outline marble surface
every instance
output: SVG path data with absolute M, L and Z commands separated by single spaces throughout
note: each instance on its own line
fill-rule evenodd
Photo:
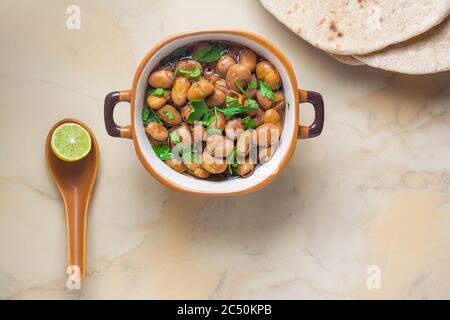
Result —
M 422 76 L 405 76 L 364 67 L 345 66 L 302 41 L 268 14 L 256 0 L 146 1 L 27 1 L 5 0 L 0 2 L 0 95 L 0 299 L 69 298 L 221 299 L 268 298 L 306 299 L 369 298 L 450 298 L 450 73 Z M 322 92 L 326 103 L 326 122 L 321 137 L 301 142 L 287 168 L 277 180 L 263 190 L 250 195 L 228 198 L 195 197 L 173 192 L 157 183 L 142 167 L 129 140 L 111 138 L 106 134 L 103 121 L 103 98 L 110 91 L 129 88 L 135 68 L 144 54 L 162 38 L 183 31 L 224 27 L 239 28 L 254 31 L 272 41 L 284 51 L 294 65 L 301 87 Z M 87 123 L 95 132 L 101 148 L 101 167 L 89 215 L 88 236 L 88 274 L 81 291 L 65 289 L 66 247 L 64 207 L 46 168 L 43 149 L 46 135 L 53 122 L 66 117 L 75 117 Z M 68 30 L 66 8 L 71 3 L 81 7 L 81 30 Z M 380 271 L 380 288 L 367 285 L 372 264 Z M 128 105 L 122 104 L 117 113 L 118 122 L 126 124 L 129 118 Z M 311 109 L 307 105 L 302 109 L 303 123 L 311 119 Z

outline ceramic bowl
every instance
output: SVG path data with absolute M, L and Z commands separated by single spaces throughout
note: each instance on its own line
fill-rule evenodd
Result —
M 108 134 L 112 136 L 132 139 L 137 155 L 147 171 L 161 183 L 172 189 L 194 194 L 217 195 L 230 195 L 243 194 L 255 191 L 267 185 L 283 171 L 295 150 L 297 139 L 311 138 L 319 135 L 322 131 L 324 120 L 324 109 L 323 100 L 320 94 L 316 92 L 299 89 L 293 68 L 286 56 L 274 45 L 256 34 L 239 30 L 208 30 L 178 34 L 165 39 L 153 47 L 143 59 L 136 71 L 131 89 L 111 92 L 106 96 L 104 108 L 105 123 Z M 163 58 L 179 47 L 200 41 L 213 41 L 211 40 L 235 42 L 251 49 L 275 65 L 281 76 L 286 99 L 286 109 L 283 130 L 279 147 L 270 161 L 259 166 L 251 176 L 247 178 L 226 179 L 221 181 L 202 180 L 191 176 L 179 173 L 169 167 L 156 156 L 146 135 L 141 118 L 141 113 L 144 105 L 148 78 L 151 72 Z M 121 101 L 128 102 L 131 107 L 131 124 L 126 126 L 120 126 L 115 123 L 113 113 L 115 107 Z M 299 126 L 299 116 L 300 112 L 299 103 L 308 102 L 312 104 L 315 110 L 315 119 L 310 126 Z

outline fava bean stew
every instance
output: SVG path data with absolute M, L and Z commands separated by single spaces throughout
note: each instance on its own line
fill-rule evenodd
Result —
M 211 41 L 195 43 L 179 48 L 163 59 L 149 76 L 146 103 L 142 112 L 142 120 L 147 135 L 157 157 L 177 172 L 189 174 L 201 179 L 224 179 L 234 177 L 246 178 L 253 174 L 259 164 L 269 161 L 277 149 L 282 129 L 286 102 L 279 73 L 272 63 L 251 50 L 235 43 Z

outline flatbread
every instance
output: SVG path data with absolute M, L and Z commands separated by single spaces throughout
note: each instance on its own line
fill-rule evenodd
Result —
M 344 64 L 345 64 L 353 66 L 360 66 L 365 64 L 352 56 L 343 55 L 331 54 L 332 53 L 328 54 L 333 57 L 336 60 Z
M 450 0 L 260 0 L 263 6 L 280 21 L 301 37 L 313 45 L 328 52 L 343 55 L 365 54 L 380 50 L 390 45 L 404 41 L 423 33 L 443 21 L 450 11 Z
M 450 18 L 447 18 L 446 21 L 435 27 L 431 30 L 419 36 L 402 43 L 392 46 L 378 52 L 360 56 L 356 56 L 357 59 L 373 67 L 384 69 L 401 73 L 412 74 L 424 74 L 435 73 L 450 70 Z

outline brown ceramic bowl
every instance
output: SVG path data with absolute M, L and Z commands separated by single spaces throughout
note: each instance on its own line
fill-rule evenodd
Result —
M 324 120 L 324 110 L 323 99 L 319 93 L 299 89 L 294 71 L 286 56 L 275 46 L 268 41 L 257 35 L 249 32 L 237 30 L 209 30 L 178 34 L 165 39 L 159 43 L 144 57 L 136 71 L 131 89 L 111 92 L 107 96 L 105 100 L 104 112 L 106 128 L 109 136 L 133 139 L 136 152 L 140 160 L 148 172 L 161 183 L 175 190 L 196 194 L 219 195 L 232 195 L 253 192 L 265 186 L 281 173 L 290 159 L 296 147 L 297 139 L 311 138 L 319 135 L 322 131 Z M 157 158 L 145 133 L 141 118 L 142 109 L 145 103 L 145 96 L 149 74 L 158 64 L 160 60 L 179 47 L 199 41 L 212 41 L 210 40 L 236 42 L 253 50 L 274 64 L 280 74 L 283 83 L 287 104 L 285 115 L 283 131 L 278 149 L 270 161 L 258 167 L 252 176 L 244 179 L 229 179 L 221 181 L 215 181 L 203 180 L 176 172 Z M 119 126 L 114 122 L 113 113 L 116 104 L 122 101 L 130 103 L 131 107 L 131 124 L 126 126 Z M 299 126 L 299 103 L 310 102 L 315 107 L 315 118 L 311 126 Z

